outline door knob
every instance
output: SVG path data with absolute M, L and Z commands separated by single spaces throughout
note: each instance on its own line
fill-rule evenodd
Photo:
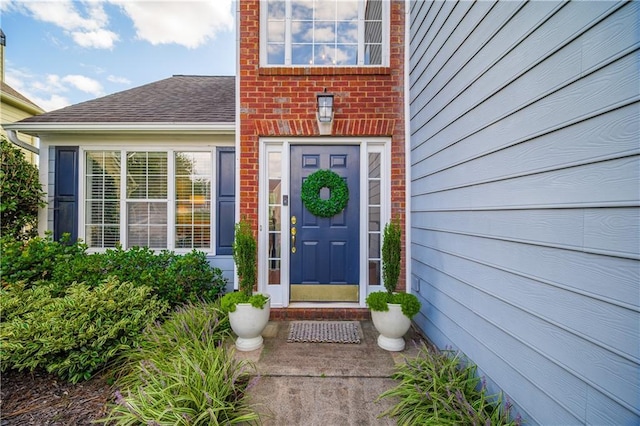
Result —
M 292 248 L 291 249 L 292 253 L 295 253 L 296 251 L 295 243 L 296 241 L 296 237 L 297 231 L 295 227 L 292 227 L 291 230 L 291 244 Z

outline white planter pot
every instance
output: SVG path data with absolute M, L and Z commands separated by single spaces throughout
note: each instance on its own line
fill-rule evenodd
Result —
M 242 351 L 252 351 L 260 348 L 263 343 L 262 333 L 268 323 L 270 314 L 270 297 L 262 309 L 253 307 L 250 303 L 241 303 L 236 305 L 236 310 L 229 313 L 230 326 L 237 337 L 235 345 L 237 350 Z
M 372 321 L 376 329 L 380 333 L 377 340 L 378 346 L 389 351 L 402 351 L 405 347 L 405 341 L 403 337 L 408 331 L 411 325 L 411 320 L 405 316 L 402 312 L 400 304 L 388 304 L 389 310 L 385 312 L 381 311 L 375 311 L 371 310 Z

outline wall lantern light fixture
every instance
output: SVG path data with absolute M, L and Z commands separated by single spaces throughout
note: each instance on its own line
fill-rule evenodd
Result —
M 334 95 L 326 93 L 326 88 L 325 92 L 317 95 L 317 108 L 318 120 L 322 123 L 327 123 L 332 121 L 333 117 L 333 107 Z

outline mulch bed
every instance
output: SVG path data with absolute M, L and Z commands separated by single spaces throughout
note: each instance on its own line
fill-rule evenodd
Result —
M 112 401 L 114 389 L 109 385 L 103 377 L 95 377 L 88 381 L 75 384 L 68 383 L 56 376 L 41 372 L 30 373 L 26 372 L 9 371 L 2 373 L 0 379 L 0 426 L 22 425 L 91 425 L 93 421 L 104 417 L 107 412 L 107 403 Z

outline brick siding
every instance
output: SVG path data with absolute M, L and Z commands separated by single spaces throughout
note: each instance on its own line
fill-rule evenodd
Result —
M 404 230 L 405 216 L 405 188 L 404 55 L 404 1 L 391 0 L 390 67 L 261 67 L 259 54 L 260 0 L 241 0 L 239 32 L 240 41 L 239 54 L 240 132 L 240 214 L 252 222 L 257 228 L 258 210 L 258 167 L 259 137 L 264 136 L 291 136 L 300 137 L 320 135 L 316 119 L 316 95 L 325 91 L 334 95 L 334 119 L 331 136 L 350 137 L 382 136 L 391 137 L 391 206 L 392 216 L 399 219 Z M 403 254 L 401 278 L 398 290 L 404 290 L 405 260 Z

